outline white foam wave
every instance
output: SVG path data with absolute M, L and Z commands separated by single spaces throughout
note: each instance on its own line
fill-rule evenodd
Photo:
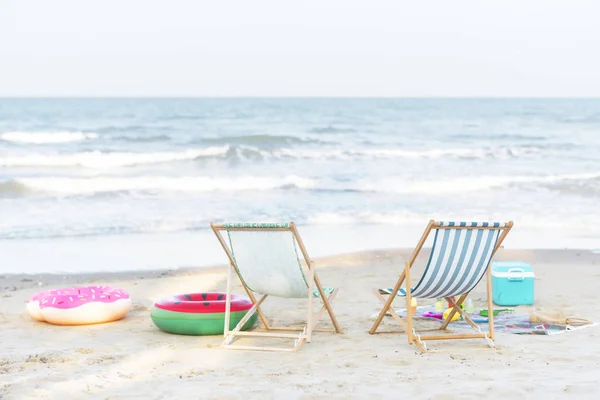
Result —
M 500 214 L 486 215 L 466 209 L 462 215 L 445 212 L 441 215 L 437 212 L 433 212 L 429 214 L 420 214 L 403 211 L 385 213 L 369 211 L 354 213 L 321 213 L 313 215 L 308 218 L 308 223 L 318 225 L 349 225 L 360 226 L 360 224 L 381 225 L 404 227 L 413 227 L 424 228 L 426 224 L 429 220 L 442 217 L 446 220 L 461 221 L 501 221 L 508 220 L 506 215 Z
M 551 184 L 569 181 L 582 181 L 600 178 L 600 171 L 595 172 L 571 174 L 563 174 L 540 176 L 494 176 L 466 177 L 453 179 L 413 181 L 406 182 L 401 179 L 388 178 L 375 182 L 361 182 L 359 185 L 359 190 L 380 192 L 390 192 L 408 194 L 446 194 L 479 191 L 521 184 Z
M 420 215 L 404 212 L 390 213 L 360 212 L 362 213 L 349 214 L 337 213 L 321 213 L 308 217 L 308 223 L 315 224 L 331 225 L 352 224 L 366 223 L 390 225 L 419 224 L 423 225 L 423 221 L 428 221 L 432 216 Z
M 328 159 L 333 159 L 348 160 L 359 157 L 383 158 L 426 159 L 437 159 L 445 157 L 482 159 L 495 158 L 501 159 L 524 156 L 539 153 L 540 149 L 531 147 L 500 147 L 498 148 L 465 148 L 443 149 L 412 150 L 400 149 L 372 148 L 350 149 L 300 149 L 284 148 L 271 153 L 273 157 L 278 158 Z
M 386 178 L 375 181 L 339 182 L 317 179 L 312 179 L 290 175 L 279 177 L 255 177 L 251 176 L 231 177 L 200 177 L 182 176 L 178 177 L 158 176 L 140 176 L 136 177 L 102 176 L 90 178 L 58 177 L 21 178 L 15 179 L 9 189 L 15 186 L 23 190 L 70 194 L 86 194 L 98 192 L 135 191 L 168 191 L 191 192 L 260 190 L 272 190 L 290 188 L 317 190 L 348 191 L 429 195 L 457 194 L 489 191 L 514 185 L 523 186 L 547 187 L 556 183 L 573 182 L 584 185 L 587 180 L 600 179 L 600 171 L 587 173 L 538 176 L 496 176 L 461 178 L 438 180 L 407 180 L 403 178 Z M 344 222 L 344 217 L 322 215 L 323 219 L 331 217 L 332 222 Z
M 72 132 L 65 131 L 61 132 L 60 131 L 54 132 L 37 132 L 16 131 L 12 132 L 0 133 L 0 140 L 9 142 L 31 144 L 54 144 L 63 143 L 78 142 L 90 139 L 96 139 L 98 135 L 94 133 Z
M 89 194 L 107 192 L 132 191 L 166 191 L 189 192 L 205 192 L 220 191 L 231 192 L 249 190 L 268 190 L 293 187 L 302 188 L 311 188 L 315 185 L 312 180 L 292 175 L 282 177 L 254 177 L 250 176 L 226 178 L 198 177 L 109 177 L 79 178 L 54 177 L 36 178 L 22 178 L 14 180 L 31 190 L 64 194 Z
M 92 151 L 69 154 L 27 154 L 20 156 L 10 156 L 0 157 L 0 167 L 80 167 L 97 169 L 123 167 L 137 165 L 189 160 L 201 157 L 232 157 L 243 160 L 251 160 L 255 158 L 283 160 L 287 159 L 330 160 L 384 159 L 436 159 L 444 157 L 485 159 L 490 158 L 511 158 L 531 154 L 536 151 L 528 148 L 520 149 L 507 148 L 503 149 L 435 149 L 418 151 L 395 149 L 343 149 L 339 148 L 329 149 L 301 149 L 285 148 L 277 150 L 262 149 L 258 147 L 245 145 L 237 146 L 224 145 L 219 146 L 179 151 L 169 151 L 144 153 L 126 152 L 110 152 Z
M 467 207 L 460 213 L 444 211 L 442 216 L 438 211 L 426 214 L 420 214 L 400 211 L 396 212 L 382 213 L 370 211 L 353 213 L 319 213 L 308 217 L 307 223 L 317 225 L 350 225 L 369 224 L 378 225 L 424 227 L 429 220 L 442 218 L 446 220 L 457 221 L 507 221 L 515 217 L 515 211 L 498 210 L 483 212 Z M 569 218 L 552 219 L 542 218 L 538 216 L 517 213 L 519 226 L 531 228 L 575 228 L 580 230 L 585 229 L 597 229 L 592 225 L 585 225 L 585 217 L 576 215 Z
M 192 160 L 196 158 L 203 157 L 219 156 L 226 154 L 229 148 L 228 146 L 194 149 L 178 152 L 158 152 L 144 153 L 118 152 L 110 153 L 95 151 L 70 154 L 47 155 L 41 154 L 32 154 L 19 157 L 0 157 L 0 167 L 80 167 L 100 169 L 123 167 L 147 164 L 165 163 L 166 162 Z
M 400 158 L 419 159 L 436 159 L 444 157 L 474 158 L 481 159 L 494 157 L 496 158 L 515 157 L 535 153 L 539 151 L 538 149 L 530 148 L 506 147 L 500 147 L 498 148 L 465 148 L 443 149 L 435 149 L 410 151 L 398 149 L 385 149 L 363 150 L 364 153 L 378 157 Z

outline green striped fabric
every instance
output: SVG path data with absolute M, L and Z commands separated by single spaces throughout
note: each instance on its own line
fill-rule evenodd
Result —
M 329 296 L 335 289 L 336 288 L 324 287 L 322 288 L 325 295 Z M 313 293 L 314 297 L 320 297 L 320 293 L 317 287 L 314 290 L 313 288 Z
M 262 229 L 275 228 L 290 228 L 290 223 L 261 223 L 239 222 L 234 223 L 224 223 L 223 226 L 225 228 L 258 228 Z

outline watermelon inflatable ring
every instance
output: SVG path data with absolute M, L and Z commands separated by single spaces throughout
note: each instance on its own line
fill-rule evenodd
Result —
M 27 311 L 33 319 L 59 325 L 83 325 L 109 322 L 121 319 L 127 314 L 131 306 L 131 300 L 127 292 L 121 289 L 108 286 L 87 286 L 68 288 L 56 289 L 39 292 L 29 299 L 26 305 Z
M 214 335 L 223 334 L 225 321 L 226 294 L 218 292 L 199 293 L 176 295 L 156 302 L 151 312 L 151 319 L 157 327 L 166 332 L 185 335 Z M 230 329 L 233 329 L 253 306 L 252 302 L 246 296 L 231 294 Z M 257 320 L 258 314 L 254 313 L 244 325 L 241 330 L 250 329 Z

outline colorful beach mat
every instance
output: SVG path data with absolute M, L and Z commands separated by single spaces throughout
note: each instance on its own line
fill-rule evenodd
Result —
M 596 323 L 579 326 L 564 325 L 545 323 L 530 323 L 528 315 L 519 315 L 513 314 L 501 313 L 494 318 L 494 329 L 496 333 L 507 333 L 525 335 L 554 335 L 599 325 Z M 480 326 L 483 331 L 488 330 L 487 317 L 481 317 L 478 309 L 476 314 L 469 314 L 472 320 Z M 441 321 L 438 319 L 423 316 L 424 313 L 435 311 L 435 307 L 418 307 L 415 319 L 432 320 Z M 460 320 L 451 323 L 449 327 L 472 329 L 470 325 L 464 320 Z M 395 310 L 401 316 L 406 316 L 406 309 Z

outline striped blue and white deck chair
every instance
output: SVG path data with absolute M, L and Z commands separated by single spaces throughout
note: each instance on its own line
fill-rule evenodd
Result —
M 489 264 L 513 225 L 512 221 L 506 223 L 492 222 L 438 222 L 431 220 L 411 256 L 406 262 L 404 269 L 393 289 L 375 289 L 374 293 L 384 305 L 369 332 L 374 335 L 387 312 L 399 323 L 407 334 L 409 344 L 416 343 L 422 351 L 427 351 L 425 340 L 484 338 L 493 347 L 494 334 L 492 293 Z M 412 297 L 426 299 L 445 298 L 452 306 L 452 310 L 442 324 L 439 330 L 445 330 L 457 312 L 478 332 L 471 334 L 419 335 L 413 328 L 413 314 L 410 306 Z M 489 332 L 483 332 L 460 307 L 470 293 L 485 275 L 487 276 L 487 301 L 489 320 Z M 428 261 L 422 276 L 416 285 L 412 288 L 410 271 L 427 238 L 433 230 L 434 238 Z M 407 316 L 406 321 L 399 316 L 392 307 L 392 303 L 396 297 L 402 297 L 406 299 Z M 457 296 L 458 300 L 454 301 L 450 298 Z
M 249 350 L 298 351 L 304 342 L 311 342 L 312 331 L 322 331 L 342 333 L 332 309 L 331 304 L 338 292 L 337 288 L 323 288 L 317 276 L 314 263 L 309 256 L 294 223 L 231 223 L 219 224 L 211 223 L 211 227 L 228 257 L 230 265 L 228 274 L 223 347 L 228 348 Z M 271 325 L 260 307 L 268 296 L 283 298 L 300 298 L 307 299 L 307 322 L 300 327 L 288 326 L 276 327 Z M 229 330 L 232 271 L 236 273 L 253 304 L 253 306 L 235 328 Z M 233 344 L 234 340 L 240 337 L 295 339 L 293 347 L 276 347 L 248 346 Z M 256 311 L 266 331 L 241 331 L 241 327 Z M 333 329 L 316 329 L 315 326 L 326 310 L 333 325 Z M 313 314 L 313 301 L 319 299 L 323 304 L 318 313 Z M 261 295 L 257 301 L 255 294 Z

